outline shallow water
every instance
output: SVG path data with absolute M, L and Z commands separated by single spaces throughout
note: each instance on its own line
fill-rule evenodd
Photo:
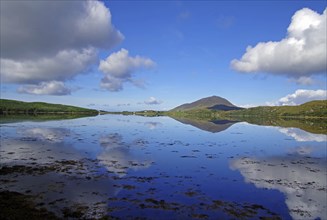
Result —
M 83 218 L 98 218 L 105 216 L 126 219 L 140 217 L 151 219 L 258 219 L 262 217 L 272 217 L 286 219 L 327 219 L 326 214 L 326 177 L 326 135 L 310 133 L 297 128 L 287 128 L 252 125 L 244 122 L 216 121 L 210 124 L 186 122 L 181 123 L 168 117 L 150 117 L 111 115 L 67 120 L 35 122 L 30 121 L 1 124 L 0 171 L 0 191 L 16 192 L 29 196 L 37 208 L 45 208 L 60 217 Z

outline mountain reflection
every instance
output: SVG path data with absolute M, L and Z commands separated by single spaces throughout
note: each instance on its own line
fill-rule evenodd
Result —
M 239 121 L 221 120 L 215 120 L 211 121 L 199 120 L 187 118 L 178 118 L 174 117 L 173 119 L 180 122 L 184 124 L 190 125 L 199 129 L 210 132 L 215 133 L 217 133 L 223 131 L 227 129 L 234 124 L 238 122 Z
M 286 206 L 287 204 L 291 216 L 295 219 L 313 219 L 317 218 L 326 219 L 326 215 L 327 211 L 326 206 L 326 159 L 320 158 L 314 158 L 307 156 L 300 156 L 310 154 L 310 149 L 304 148 L 306 149 L 297 149 L 302 153 L 297 153 L 289 157 L 273 157 L 261 159 L 251 158 L 246 157 L 230 161 L 230 169 L 237 170 L 242 174 L 245 179 L 245 182 L 252 183 L 258 188 L 276 189 L 285 194 L 286 198 Z
M 147 168 L 151 165 L 152 162 L 148 160 L 142 160 L 135 155 L 133 153 L 130 148 L 130 145 L 124 142 L 122 136 L 117 133 L 112 133 L 114 134 L 109 134 L 105 136 L 100 137 L 99 141 L 101 146 L 103 147 L 103 150 L 97 157 L 101 164 L 105 166 L 107 170 L 112 172 L 116 174 L 121 177 L 126 175 L 128 169 L 137 170 Z
M 297 128 L 280 128 L 279 131 L 284 134 L 295 139 L 296 141 L 301 142 L 311 141 L 320 142 L 326 142 L 327 140 L 327 135 L 321 134 L 315 134 L 307 132 Z

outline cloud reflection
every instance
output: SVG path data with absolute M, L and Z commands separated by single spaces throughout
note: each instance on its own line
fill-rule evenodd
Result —
M 1 173 L 0 186 L 1 191 L 7 190 L 24 194 L 31 195 L 36 204 L 43 204 L 41 207 L 53 212 L 61 218 L 64 218 L 63 213 L 64 208 L 68 208 L 72 211 L 84 206 L 83 211 L 85 219 L 92 219 L 98 216 L 103 216 L 107 211 L 108 198 L 117 195 L 121 188 L 115 187 L 116 184 L 112 178 L 98 173 L 98 165 L 96 161 L 86 158 L 83 153 L 74 148 L 74 145 L 67 142 L 63 138 L 65 134 L 69 134 L 69 129 L 53 128 L 43 128 L 17 128 L 15 136 L 7 135 L 1 136 L 0 155 L 0 167 L 4 168 Z
M 162 123 L 158 122 L 145 122 L 144 125 L 146 126 L 151 130 L 153 130 L 160 126 L 162 126 Z
M 100 164 L 104 165 L 107 169 L 107 170 L 112 172 L 116 174 L 121 177 L 126 175 L 128 169 L 137 170 L 148 168 L 152 162 L 148 160 L 143 160 L 134 155 L 130 147 L 130 144 L 125 143 L 121 135 L 117 133 L 112 133 L 114 134 L 109 134 L 105 136 L 100 137 L 99 141 L 101 146 L 103 147 L 103 151 L 99 154 L 97 158 L 100 162 Z
M 313 141 L 318 142 L 326 142 L 327 140 L 327 135 L 321 134 L 315 134 L 307 132 L 297 128 L 280 128 L 279 131 L 284 134 L 295 139 L 296 141 L 301 142 Z
M 20 136 L 11 137 L 3 136 L 1 140 L 1 144 L 0 149 L 1 150 L 0 159 L 2 164 L 8 164 L 12 163 L 17 164 L 24 164 L 32 162 L 40 164 L 44 164 L 58 160 L 78 160 L 83 158 L 84 156 L 70 144 L 65 142 L 64 139 L 65 136 L 70 134 L 70 130 L 65 128 L 51 128 L 35 127 L 33 128 L 17 128 L 16 133 Z
M 310 146 L 299 146 L 301 147 L 296 147 L 292 149 L 290 149 L 289 153 L 293 154 L 297 154 L 302 156 L 309 155 L 314 151 L 314 148 Z
M 26 137 L 31 138 L 29 137 L 35 138 L 39 140 L 52 142 L 57 143 L 62 142 L 65 136 L 66 136 L 70 134 L 70 130 L 66 128 L 49 128 L 37 127 L 33 128 L 18 128 L 16 132 L 24 137 Z
M 291 157 L 275 157 L 262 159 L 250 158 L 242 158 L 231 161 L 230 166 L 232 170 L 239 170 L 244 177 L 246 182 L 255 184 L 254 185 L 258 188 L 276 189 L 285 194 L 286 198 L 286 203 L 293 219 L 313 219 L 318 218 L 327 219 L 326 198 L 326 160 L 318 158 L 304 157 L 294 155 Z

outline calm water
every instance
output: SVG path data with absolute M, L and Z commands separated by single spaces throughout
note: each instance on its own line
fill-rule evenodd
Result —
M 297 128 L 288 128 L 257 126 L 242 122 L 235 123 L 224 121 L 206 124 L 175 120 L 167 117 L 156 117 L 152 118 L 135 116 L 105 115 L 101 116 L 60 121 L 1 123 L 0 172 L 0 191 L 8 190 L 31 196 L 36 208 L 45 208 L 60 217 L 99 218 L 105 215 L 125 219 L 140 217 L 151 219 L 258 219 L 262 217 L 279 217 L 283 219 L 327 219 L 326 214 L 326 135 L 309 133 Z

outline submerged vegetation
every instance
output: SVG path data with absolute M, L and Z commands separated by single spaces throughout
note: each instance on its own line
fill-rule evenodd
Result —
M 0 115 L 5 115 L 24 114 L 28 115 L 51 114 L 73 114 L 94 115 L 98 115 L 98 110 L 84 108 L 73 106 L 57 104 L 53 104 L 41 102 L 27 102 L 12 100 L 4 99 L 0 99 Z

